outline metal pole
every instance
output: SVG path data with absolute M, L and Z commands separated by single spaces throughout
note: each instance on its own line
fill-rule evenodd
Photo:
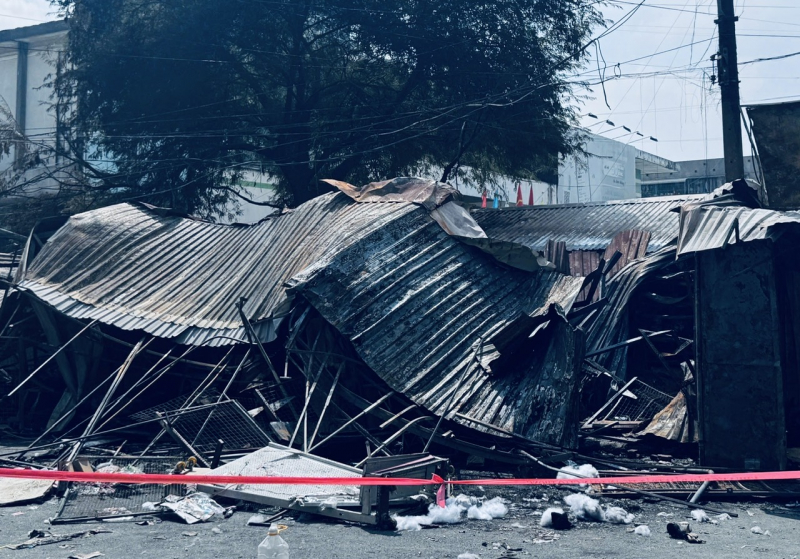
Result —
M 152 342 L 154 338 L 152 338 L 145 343 L 145 338 L 142 338 L 131 351 L 123 364 L 119 369 L 106 394 L 86 427 L 82 436 L 85 437 L 90 435 L 112 397 L 131 365 L 133 361 L 143 347 L 147 347 Z M 75 443 L 68 455 L 67 462 L 73 461 L 82 448 L 83 441 Z
M 721 106 L 723 126 L 723 136 L 726 182 L 744 178 L 743 144 L 740 117 L 740 105 L 739 82 L 735 24 L 738 19 L 734 14 L 734 0 L 717 0 L 718 12 L 718 18 L 716 22 L 719 28 L 719 51 L 716 55 L 718 66 L 719 83 L 721 91 Z
M 81 329 L 77 334 L 63 345 L 35 370 L 7 395 L 8 398 L 15 393 L 56 357 L 68 346 L 79 337 L 88 329 L 97 323 L 98 319 L 95 319 Z
M 450 410 L 465 378 L 470 368 L 478 354 L 482 350 L 483 344 L 483 340 L 479 338 L 479 342 L 476 346 L 469 360 L 465 365 L 463 370 L 453 390 L 452 395 L 437 422 L 422 452 L 426 454 L 443 420 Z

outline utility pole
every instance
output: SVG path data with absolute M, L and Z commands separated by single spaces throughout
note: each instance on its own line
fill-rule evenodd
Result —
M 715 22 L 719 28 L 719 51 L 716 56 L 718 68 L 718 76 L 721 93 L 721 101 L 723 132 L 725 175 L 726 182 L 744 178 L 743 144 L 741 126 L 738 65 L 736 45 L 735 22 L 739 19 L 734 14 L 734 0 L 717 0 L 718 10 L 718 18 Z

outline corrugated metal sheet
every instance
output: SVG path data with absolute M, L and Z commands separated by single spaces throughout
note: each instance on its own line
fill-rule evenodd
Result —
M 700 251 L 721 248 L 727 244 L 736 243 L 736 231 L 737 226 L 739 239 L 744 242 L 769 238 L 776 234 L 774 226 L 787 223 L 800 223 L 800 211 L 781 212 L 764 209 L 754 209 L 742 207 L 733 207 L 699 206 L 683 208 L 681 212 L 678 245 L 678 255 Z
M 642 258 L 646 255 L 649 242 L 651 236 L 649 232 L 632 230 L 633 231 L 624 231 L 617 234 L 609 245 L 602 257 L 607 263 L 618 250 L 622 256 L 615 266 L 606 274 L 606 279 L 610 279 L 631 261 Z
M 584 280 L 549 271 L 525 272 L 499 265 L 494 259 L 448 236 L 424 211 L 405 215 L 373 233 L 368 239 L 341 252 L 324 267 L 295 278 L 299 292 L 335 327 L 350 340 L 362 359 L 392 388 L 436 414 L 444 413 L 455 391 L 457 395 L 447 417 L 460 413 L 519 433 L 539 436 L 534 420 L 546 420 L 536 411 L 544 393 L 556 383 L 553 379 L 576 379 L 577 373 L 569 374 L 571 353 L 563 349 L 571 343 L 555 333 L 552 339 L 561 339 L 558 364 L 545 361 L 550 352 L 545 348 L 538 352 L 536 364 L 501 373 L 488 372 L 470 360 L 481 338 L 487 342 L 524 313 L 537 316 L 547 311 L 551 303 L 557 303 L 569 310 Z M 559 402 L 566 409 L 571 393 L 557 393 L 548 403 Z M 469 371 L 460 387 L 457 382 L 466 366 Z
M 253 322 L 264 342 L 274 337 L 275 321 L 287 313 L 287 298 L 283 286 L 288 279 L 305 268 L 333 255 L 401 216 L 417 211 L 433 223 L 419 207 L 409 203 L 355 204 L 342 193 L 323 195 L 286 214 L 249 226 L 225 226 L 170 215 L 138 205 L 119 204 L 74 216 L 51 237 L 30 265 L 20 285 L 60 311 L 75 318 L 94 319 L 129 330 L 139 330 L 187 344 L 223 345 L 246 338 L 235 303 L 242 297 L 248 298 L 243 311 Z M 210 340 L 218 335 L 234 338 Z
M 490 238 L 522 243 L 534 250 L 543 251 L 549 239 L 565 242 L 567 250 L 605 250 L 615 235 L 623 231 L 632 229 L 650 231 L 651 237 L 647 252 L 659 250 L 678 236 L 678 213 L 670 211 L 684 203 L 703 199 L 703 194 L 682 196 L 636 199 L 606 202 L 545 206 L 527 206 L 502 209 L 474 209 L 472 214 Z

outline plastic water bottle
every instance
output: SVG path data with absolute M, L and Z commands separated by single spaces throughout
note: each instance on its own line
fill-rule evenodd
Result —
M 289 546 L 287 542 L 280 537 L 277 524 L 272 524 L 269 529 L 268 535 L 261 543 L 258 547 L 258 559 L 289 559 Z

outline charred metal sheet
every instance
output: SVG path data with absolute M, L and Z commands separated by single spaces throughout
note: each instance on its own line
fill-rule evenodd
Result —
M 721 248 L 739 242 L 747 242 L 764 239 L 776 239 L 781 232 L 780 224 L 800 224 L 800 211 L 781 212 L 764 209 L 754 209 L 743 207 L 732 207 L 700 206 L 698 207 L 685 207 L 681 209 L 678 245 L 678 255 Z
M 697 431 L 691 428 L 687 405 L 686 395 L 680 391 L 667 406 L 655 415 L 650 423 L 639 435 L 651 434 L 665 439 L 683 443 L 697 442 Z
M 700 464 L 752 470 L 782 470 L 786 463 L 786 433 L 778 308 L 774 260 L 776 248 L 773 243 L 764 240 L 732 245 L 725 250 L 703 251 L 696 254 L 696 304 L 697 356 L 696 371 L 700 435 Z
M 263 342 L 274 339 L 277 323 L 289 311 L 283 282 L 310 265 L 317 264 L 404 214 L 425 211 L 410 203 L 376 204 L 355 204 L 342 193 L 323 195 L 287 213 L 250 226 L 224 226 L 191 219 L 139 205 L 121 204 L 75 215 L 51 237 L 29 265 L 20 286 L 74 319 L 95 319 L 128 330 L 143 330 L 157 337 L 174 339 L 177 343 L 216 346 L 248 340 L 234 303 L 241 297 L 247 297 L 244 309 Z
M 747 112 L 752 124 L 752 129 L 756 140 L 760 162 L 763 169 L 763 180 L 767 195 L 767 202 L 770 207 L 785 208 L 800 206 L 800 102 L 785 103 L 753 106 L 747 107 Z
M 536 397 L 536 380 L 526 380 L 527 368 L 522 366 L 502 374 L 488 374 L 481 365 L 471 359 L 479 342 L 490 340 L 523 313 L 529 316 L 541 316 L 547 313 L 552 302 L 568 311 L 584 280 L 545 270 L 530 273 L 504 267 L 491 257 L 450 237 L 424 212 L 404 215 L 371 234 L 368 239 L 341 252 L 324 267 L 316 268 L 293 279 L 296 289 L 336 328 L 349 339 L 361 357 L 389 386 L 435 414 L 444 413 L 452 399 L 448 419 L 459 413 L 520 434 L 531 434 L 536 428 L 530 421 L 531 406 Z M 566 372 L 554 366 L 546 373 L 555 377 Z M 458 381 L 466 367 L 468 372 L 463 382 Z
M 678 217 L 672 210 L 685 203 L 703 199 L 703 194 L 682 196 L 635 199 L 617 201 L 547 206 L 528 206 L 499 209 L 475 209 L 472 213 L 478 223 L 491 239 L 514 241 L 524 244 L 537 251 L 544 251 L 548 240 L 565 241 L 567 251 L 584 250 L 604 251 L 616 234 L 628 230 L 645 230 L 652 233 L 647 252 L 657 251 L 678 237 Z
M 431 210 L 459 197 L 459 192 L 450 185 L 432 180 L 412 177 L 398 177 L 393 179 L 370 183 L 361 187 L 357 187 L 345 182 L 331 179 L 323 179 L 323 181 L 333 186 L 357 202 L 367 203 L 374 202 L 410 202 L 424 206 L 427 210 Z

